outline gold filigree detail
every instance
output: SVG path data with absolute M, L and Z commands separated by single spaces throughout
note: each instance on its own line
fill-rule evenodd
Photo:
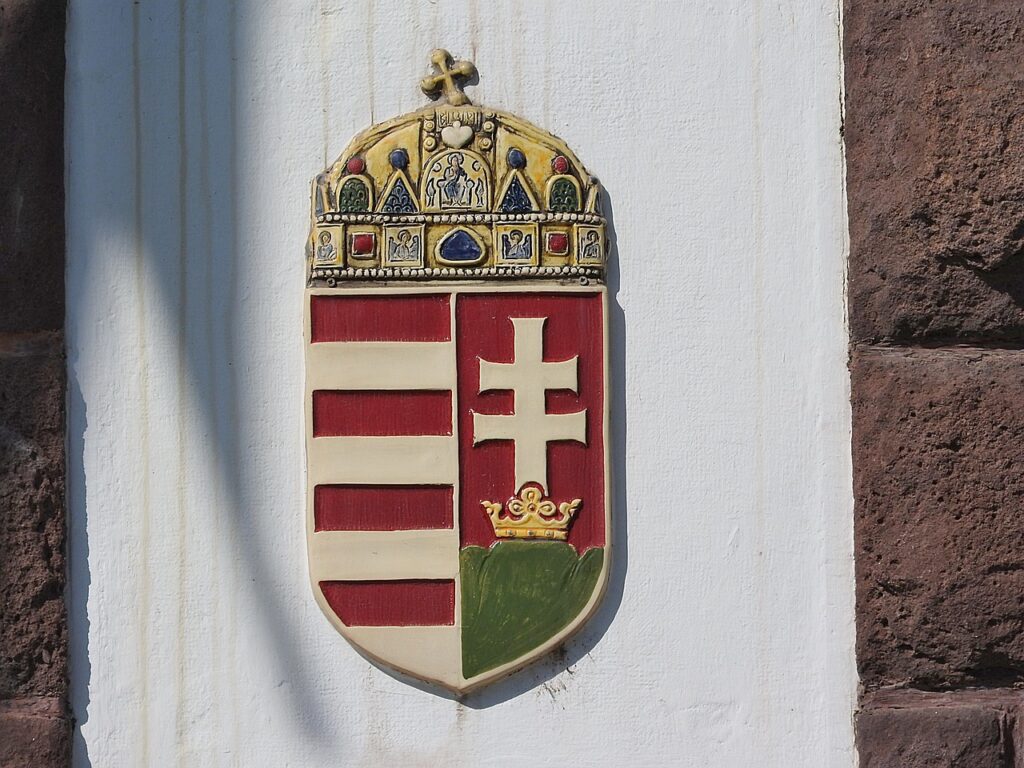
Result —
M 535 485 L 525 485 L 520 491 L 518 497 L 512 497 L 504 504 L 488 501 L 480 502 L 490 519 L 497 538 L 567 540 L 569 525 L 583 502 L 580 498 L 558 504 L 543 495 L 541 488 Z

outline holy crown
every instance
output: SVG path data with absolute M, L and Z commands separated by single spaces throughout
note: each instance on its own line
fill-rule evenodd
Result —
M 600 209 L 600 185 L 563 141 L 513 115 L 471 104 L 460 83 L 476 73 L 470 62 L 454 61 L 446 51 L 436 50 L 430 59 L 438 72 L 420 82 L 427 95 L 444 97 L 444 102 L 372 127 L 355 138 L 337 161 L 313 182 L 312 229 L 308 249 L 310 284 L 336 285 L 339 281 L 424 279 L 537 278 L 603 281 L 606 258 L 605 221 Z

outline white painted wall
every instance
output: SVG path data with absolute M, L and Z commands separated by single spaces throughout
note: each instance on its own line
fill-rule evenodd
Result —
M 690 2 L 391 2 L 187 0 L 71 0 L 68 105 L 69 330 L 73 673 L 77 766 L 678 766 L 812 768 L 853 765 L 851 712 L 854 704 L 850 434 L 843 295 L 845 232 L 840 124 L 841 72 L 837 1 L 694 0 Z M 461 704 L 400 683 L 358 656 L 323 618 L 307 586 L 303 524 L 301 303 L 308 182 L 360 128 L 424 104 L 416 84 L 438 44 L 475 60 L 482 75 L 474 100 L 519 113 L 565 138 L 610 191 L 618 259 L 614 332 L 617 568 L 605 608 L 562 657 L 545 662 Z

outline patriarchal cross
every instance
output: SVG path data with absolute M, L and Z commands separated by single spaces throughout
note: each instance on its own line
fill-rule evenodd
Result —
M 578 380 L 577 373 L 578 356 L 559 362 L 543 362 L 543 331 L 546 318 L 511 318 L 514 330 L 514 356 L 512 364 L 480 360 L 480 392 L 495 390 L 511 390 L 514 394 L 514 415 L 473 414 L 474 445 L 489 440 L 511 439 L 514 443 L 516 493 L 526 482 L 537 482 L 547 494 L 547 443 L 554 441 L 574 441 L 586 444 L 586 410 L 564 414 L 547 414 L 545 402 L 547 390 L 570 390 L 577 393 Z

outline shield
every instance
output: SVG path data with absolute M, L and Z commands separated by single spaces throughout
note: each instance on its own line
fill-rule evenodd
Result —
M 305 310 L 306 367 L 307 531 L 310 576 L 316 600 L 332 624 L 360 651 L 381 665 L 461 693 L 506 675 L 561 644 L 593 614 L 608 581 L 610 524 L 605 223 L 598 207 L 598 185 L 562 141 L 511 115 L 469 105 L 456 80 L 470 67 L 440 51 L 433 55 L 439 74 L 423 84 L 446 92 L 447 101 L 363 132 L 315 182 Z

